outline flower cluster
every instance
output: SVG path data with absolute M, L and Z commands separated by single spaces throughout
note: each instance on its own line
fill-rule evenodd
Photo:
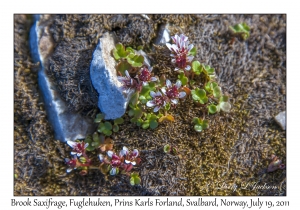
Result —
M 142 67 L 136 76 L 132 78 L 126 69 L 125 74 L 125 76 L 118 76 L 118 81 L 122 83 L 122 87 L 124 92 L 126 93 L 130 92 L 131 89 L 135 89 L 141 92 L 143 84 L 144 85 L 148 85 L 149 82 L 153 81 L 157 81 L 157 78 L 151 76 L 152 69 L 151 68 L 149 69 L 146 67 Z
M 118 155 L 114 152 L 110 150 L 111 151 L 107 151 L 106 156 L 102 154 L 99 154 L 99 159 L 101 163 L 100 167 L 102 172 L 104 173 L 109 172 L 110 175 L 115 175 L 119 173 L 121 170 L 121 173 L 125 173 L 130 172 L 133 167 L 134 166 L 140 163 L 141 159 L 138 157 L 139 153 L 137 149 L 135 149 L 131 152 L 129 151 L 127 147 L 124 146 L 122 150 L 120 151 Z
M 192 45 L 193 44 L 189 45 L 188 37 L 182 34 L 179 37 L 176 33 L 176 35 L 172 37 L 172 39 L 175 44 L 166 43 L 167 46 L 172 53 L 170 56 L 174 58 L 170 61 L 176 65 L 175 71 L 180 70 L 180 69 L 189 71 L 191 68 L 190 64 L 194 57 L 195 56 L 190 55 L 190 53 L 194 46 Z
M 73 169 L 77 169 L 80 170 L 80 174 L 83 175 L 87 174 L 87 167 L 90 166 L 91 162 L 91 161 L 86 154 L 86 148 L 88 147 L 88 143 L 76 141 L 67 141 L 67 144 L 72 148 L 71 155 L 73 155 L 72 159 L 66 158 L 65 160 L 66 164 L 70 167 L 67 169 L 67 173 L 71 172 Z
M 182 91 L 180 93 L 181 83 L 179 80 L 173 86 L 172 83 L 171 84 L 170 80 L 166 80 L 166 86 L 162 87 L 159 91 L 155 92 L 151 91 L 150 94 L 150 95 L 152 98 L 152 100 L 148 101 L 146 105 L 149 107 L 154 107 L 153 112 L 157 112 L 161 107 L 164 107 L 168 104 L 166 103 L 170 103 L 174 105 L 178 104 L 178 99 L 180 99 L 186 96 L 186 92 Z

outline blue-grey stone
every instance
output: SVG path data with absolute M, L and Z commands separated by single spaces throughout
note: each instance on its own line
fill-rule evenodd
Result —
M 278 124 L 283 130 L 286 130 L 286 113 L 287 112 L 284 111 L 280 112 L 276 117 L 275 115 L 275 120 Z
M 133 92 L 133 90 L 127 94 L 122 90 L 122 84 L 118 81 L 116 69 L 115 70 L 116 63 L 115 59 L 111 56 L 111 52 L 115 45 L 115 39 L 113 35 L 106 32 L 99 40 L 99 42 L 93 54 L 93 57 L 90 68 L 90 76 L 94 87 L 99 94 L 98 106 L 101 111 L 105 115 L 105 119 L 115 119 L 123 116 L 125 112 L 131 96 Z
M 42 94 L 48 119 L 54 130 L 55 138 L 63 142 L 70 140 L 82 139 L 86 137 L 87 134 L 93 133 L 95 129 L 95 125 L 92 119 L 88 117 L 82 116 L 78 113 L 68 111 L 66 104 L 61 98 L 58 93 L 54 84 L 45 72 L 48 67 L 48 57 L 51 56 L 54 46 L 54 44 L 50 34 L 48 26 L 51 21 L 47 15 L 40 15 L 42 16 L 37 16 L 34 24 L 31 29 L 30 34 L 30 46 L 32 57 L 35 62 L 40 62 L 40 68 L 38 72 L 38 82 L 40 91 Z
M 171 41 L 170 30 L 170 25 L 168 24 L 163 24 L 165 25 L 161 25 L 159 29 L 158 34 L 154 42 L 154 44 L 159 45 L 164 45 L 169 42 Z

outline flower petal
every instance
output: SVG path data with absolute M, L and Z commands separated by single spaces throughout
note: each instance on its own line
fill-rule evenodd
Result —
M 111 151 L 107 151 L 107 154 L 111 159 L 113 155 L 113 152 Z
M 164 86 L 162 89 L 161 87 L 161 90 L 165 96 L 166 94 L 166 90 Z
M 177 67 L 173 70 L 176 71 L 180 70 L 181 69 Z
M 179 94 L 179 98 L 182 98 L 186 96 L 186 92 L 180 92 Z
M 116 168 L 112 168 L 110 171 L 110 175 L 116 175 Z
M 170 80 L 167 79 L 166 81 L 166 85 L 169 89 L 171 87 L 171 83 Z
M 172 50 L 172 45 L 170 43 L 166 43 L 166 45 L 171 52 Z
M 68 173 L 69 173 L 74 169 L 70 168 L 69 168 L 65 171 Z
M 188 56 L 187 58 L 187 62 L 191 62 L 193 60 L 194 56 Z
M 70 141 L 67 141 L 67 143 L 70 147 L 74 148 L 77 144 L 77 142 L 72 141 L 68 140 Z
M 98 155 L 100 162 L 103 162 L 104 160 L 104 155 L 102 154 L 100 154 Z
M 125 71 L 125 75 L 129 78 L 131 78 L 127 70 Z
M 153 99 L 154 98 L 156 97 L 156 93 L 154 91 L 150 91 L 150 95 Z
M 171 99 L 171 101 L 173 104 L 177 104 L 178 102 L 178 100 L 176 99 Z
M 134 161 L 130 163 L 133 165 L 136 165 L 136 162 Z
M 152 107 L 156 105 L 154 102 L 155 101 L 149 101 L 145 104 L 149 107 Z
M 179 80 L 177 80 L 175 85 L 177 85 L 175 86 L 179 89 L 181 86 L 181 81 Z
M 156 106 L 153 110 L 153 112 L 157 112 L 161 107 L 160 106 Z
M 191 66 L 187 65 L 185 68 L 185 70 L 189 71 L 191 68 Z
M 127 160 L 125 160 L 126 165 L 127 164 L 131 163 L 131 161 Z
M 136 158 L 139 154 L 138 150 L 136 149 L 134 149 L 132 153 Z
M 151 76 L 150 81 L 157 81 L 157 78 L 156 77 L 152 77 Z

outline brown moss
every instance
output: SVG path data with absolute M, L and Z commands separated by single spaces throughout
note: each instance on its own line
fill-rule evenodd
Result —
M 124 146 L 141 151 L 142 164 L 136 168 L 142 179 L 142 186 L 134 187 L 130 186 L 128 177 L 120 175 L 106 179 L 99 171 L 93 170 L 84 178 L 75 172 L 66 175 L 65 170 L 64 158 L 69 157 L 70 148 L 66 145 L 54 140 L 52 132 L 48 124 L 42 102 L 39 97 L 36 74 L 36 65 L 31 62 L 28 49 L 27 35 L 31 22 L 26 16 L 15 15 L 15 76 L 14 133 L 15 151 L 14 168 L 16 176 L 14 184 L 14 195 L 21 195 L 227 195 L 286 195 L 286 174 L 284 169 L 269 173 L 265 173 L 269 162 L 268 158 L 274 153 L 286 163 L 286 133 L 277 126 L 273 118 L 277 113 L 286 109 L 286 69 L 285 65 L 286 55 L 285 45 L 286 23 L 286 15 L 149 15 L 150 21 L 139 15 L 55 15 L 51 31 L 57 51 L 61 45 L 79 42 L 85 43 L 78 51 L 78 56 L 87 51 L 92 52 L 96 45 L 100 36 L 106 31 L 115 31 L 119 39 L 126 44 L 134 46 L 144 45 L 149 50 L 159 25 L 167 22 L 174 26 L 173 33 L 180 31 L 186 34 L 198 50 L 197 58 L 200 62 L 213 66 L 216 70 L 222 90 L 230 96 L 233 107 L 231 113 L 208 116 L 204 108 L 197 107 L 191 102 L 187 100 L 170 113 L 175 117 L 175 123 L 164 123 L 154 130 L 144 130 L 130 123 L 128 115 L 124 116 L 125 122 L 120 127 L 120 132 L 113 135 L 116 151 Z M 174 82 L 178 76 L 173 71 L 173 67 L 168 57 L 169 52 L 166 48 L 156 47 L 156 52 L 149 53 L 155 74 L 160 75 L 164 74 Z M 238 39 L 231 43 L 231 36 L 228 32 L 228 26 L 245 21 L 251 28 L 250 38 L 244 42 Z M 58 65 L 53 71 L 64 83 L 60 86 L 62 95 L 77 89 L 76 82 L 68 89 L 66 85 L 71 79 L 61 79 L 63 74 L 73 73 L 74 79 L 81 68 L 88 71 L 88 55 L 83 66 L 71 68 L 67 72 L 59 71 Z M 210 119 L 210 128 L 200 133 L 195 132 L 191 122 L 193 117 L 204 117 Z M 279 186 L 275 190 L 256 189 L 241 189 L 242 184 L 255 183 Z M 174 156 L 163 153 L 162 148 L 166 143 L 178 146 L 180 156 Z M 78 99 L 71 105 L 79 111 L 81 106 L 86 107 L 77 91 L 74 96 Z M 57 65 L 55 57 L 60 54 L 53 54 L 53 65 Z M 96 165 L 100 163 L 95 156 L 93 160 Z M 219 185 L 227 183 L 228 190 Z M 236 191 L 231 188 L 235 183 L 238 187 Z

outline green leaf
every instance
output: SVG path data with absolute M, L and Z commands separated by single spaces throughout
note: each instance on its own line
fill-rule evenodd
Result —
M 208 65 L 207 66 L 206 64 L 205 69 L 209 75 L 211 75 L 215 73 L 215 69 L 211 67 Z
M 165 110 L 168 110 L 166 111 L 170 110 L 171 107 L 170 103 L 167 103 L 165 107 Z
M 209 121 L 207 120 L 203 120 L 202 125 L 203 130 L 208 128 L 209 126 Z
M 122 118 L 118 118 L 114 120 L 114 124 L 122 124 L 124 121 L 124 119 Z
M 141 126 L 144 121 L 142 119 L 138 119 L 136 123 L 137 123 L 137 126 Z
M 139 96 L 139 92 L 137 90 L 132 96 L 130 100 L 130 103 L 134 106 L 136 106 L 138 103 Z
M 113 50 L 113 55 L 116 60 L 119 60 L 121 58 L 125 58 L 128 54 L 129 53 L 125 51 L 125 47 L 120 43 L 119 42 Z
M 203 129 L 201 125 L 197 124 L 194 126 L 194 128 L 197 132 L 201 132 Z
M 178 76 L 178 78 L 181 82 L 183 86 L 187 84 L 188 82 L 188 78 L 183 74 L 185 73 L 181 72 L 180 73 Z
M 217 107 L 214 105 L 212 104 L 208 106 L 209 113 L 211 114 L 215 114 L 217 111 Z
M 130 53 L 127 57 L 127 59 L 128 63 L 132 65 L 134 67 L 140 67 L 142 66 L 144 61 L 144 57 L 141 55 L 137 55 Z
M 207 103 L 208 99 L 206 95 L 206 91 L 203 89 L 196 88 L 196 89 L 191 91 L 192 95 L 192 97 L 195 101 L 199 101 L 202 105 L 203 104 Z
M 101 122 L 98 127 L 98 132 L 102 133 L 106 128 L 105 129 L 105 124 L 102 122 Z
M 202 64 L 198 61 L 193 61 L 192 64 L 192 68 L 193 72 L 197 75 L 200 75 L 203 69 Z
M 169 144 L 168 144 L 163 147 L 165 148 L 163 148 L 165 153 L 169 153 L 171 148 Z
M 100 143 L 101 142 L 93 142 L 92 141 L 91 146 L 95 148 L 99 147 Z
M 152 120 L 157 120 L 159 118 L 154 114 L 150 114 L 149 120 L 151 121 Z
M 201 120 L 199 118 L 195 117 L 194 117 L 192 121 L 194 124 L 201 124 Z
M 96 123 L 100 123 L 104 118 L 104 114 L 100 113 L 98 114 L 97 114 L 95 119 L 94 122 Z
M 106 131 L 107 130 L 111 130 L 112 128 L 112 124 L 111 123 L 106 121 L 104 124 L 105 126 Z
M 104 130 L 103 133 L 104 135 L 108 136 L 112 135 L 112 131 L 110 130 Z
M 117 72 L 120 72 L 122 76 L 125 76 L 125 71 L 128 70 L 128 71 L 133 67 L 126 61 L 122 61 L 118 64 L 117 64 L 116 68 Z
M 220 97 L 220 102 L 228 102 L 229 98 L 230 97 L 224 95 Z
M 205 90 L 210 93 L 212 92 L 212 90 L 211 86 L 212 82 L 211 83 L 210 81 L 206 83 L 205 86 Z
M 145 96 L 143 95 L 142 94 L 139 98 L 139 101 L 140 99 L 141 103 L 146 104 L 147 102 L 147 100 Z
M 150 125 L 149 126 L 149 122 L 144 122 L 142 125 L 143 130 L 144 129 L 148 129 Z
M 239 23 L 241 24 L 237 24 L 233 26 L 228 27 L 236 34 L 241 35 L 241 36 L 245 41 L 248 37 L 249 39 L 250 33 L 250 27 L 245 23 Z
M 99 136 L 97 132 L 96 131 L 93 135 L 93 141 L 96 142 L 100 142 L 100 140 Z
M 218 86 L 213 88 L 213 93 L 214 97 L 218 98 L 221 97 L 222 92 L 221 91 L 220 87 Z
M 157 128 L 158 126 L 158 122 L 155 120 L 151 120 L 150 123 L 150 128 L 153 129 Z
M 197 51 L 196 47 L 194 47 L 190 50 L 189 55 L 191 55 L 195 56 L 197 52 Z
M 219 106 L 220 104 L 220 109 L 225 112 L 230 112 L 231 106 L 232 105 L 228 102 L 220 102 Z
M 118 132 L 119 131 L 119 127 L 116 123 L 114 126 L 113 124 L 113 132 Z
M 129 53 L 133 53 L 134 55 L 135 51 L 134 49 L 130 47 L 126 47 L 126 51 Z
M 128 114 L 130 117 L 134 116 L 134 110 L 132 109 L 130 109 L 128 113 Z
M 142 117 L 143 113 L 141 109 L 139 108 L 135 108 L 134 111 L 134 118 L 138 119 L 138 118 Z

